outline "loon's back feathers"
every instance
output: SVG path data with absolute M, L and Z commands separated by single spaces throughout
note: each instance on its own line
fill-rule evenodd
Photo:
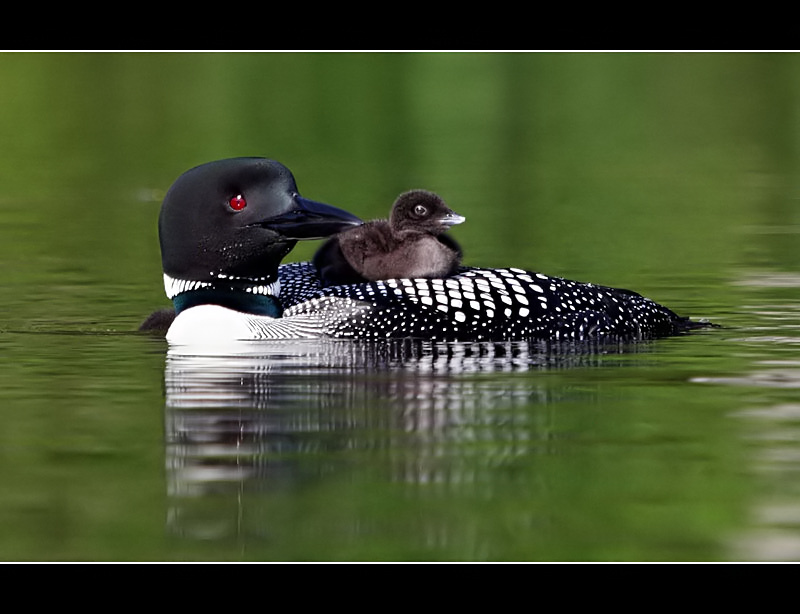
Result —
M 417 338 L 441 341 L 514 341 L 518 340 L 583 341 L 607 338 L 617 340 L 640 340 L 674 335 L 715 325 L 681 316 L 634 291 L 573 281 L 518 269 L 493 269 L 461 267 L 456 275 L 445 279 L 398 279 L 323 287 L 313 265 L 307 261 L 280 265 L 279 276 L 282 289 L 280 299 L 285 311 L 282 318 L 247 317 L 248 339 L 261 339 L 331 337 L 356 339 L 397 338 Z M 164 334 L 176 317 L 173 309 L 162 309 L 151 315 L 139 329 Z
M 537 339 L 558 340 L 577 340 L 607 337 L 641 339 L 672 335 L 704 325 L 685 318 L 635 292 L 568 280 L 514 268 L 500 269 L 461 267 L 455 276 L 442 279 L 397 279 L 320 288 L 314 268 L 308 263 L 293 263 L 280 266 L 283 291 L 281 296 L 286 318 L 315 309 L 315 301 L 325 301 L 327 312 L 326 335 L 347 338 L 388 338 L 415 337 L 444 341 L 497 341 Z M 343 308 L 342 317 L 337 316 L 336 302 L 329 299 L 339 299 Z

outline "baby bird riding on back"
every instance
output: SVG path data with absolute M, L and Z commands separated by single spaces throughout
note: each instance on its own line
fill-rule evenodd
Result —
M 313 261 L 324 286 L 349 284 L 387 279 L 412 278 L 441 278 L 455 274 L 460 266 L 462 251 L 458 243 L 444 233 L 453 225 L 462 223 L 466 218 L 452 211 L 437 194 L 424 190 L 411 190 L 400 195 L 393 205 L 389 219 L 374 220 L 346 230 L 328 239 L 314 255 Z

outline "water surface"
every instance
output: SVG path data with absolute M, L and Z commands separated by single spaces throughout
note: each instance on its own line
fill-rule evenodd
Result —
M 0 288 L 2 292 L 0 402 L 0 560 L 312 561 L 675 561 L 797 560 L 800 556 L 800 358 L 800 279 L 797 141 L 799 60 L 796 54 L 0 54 Z M 177 175 L 197 163 L 240 154 L 278 158 L 294 171 L 302 194 L 374 218 L 385 214 L 398 192 L 417 187 L 438 191 L 467 221 L 450 232 L 464 247 L 466 265 L 522 267 L 575 279 L 634 289 L 688 316 L 710 318 L 723 327 L 685 336 L 621 346 L 546 348 L 531 344 L 299 343 L 246 344 L 214 352 L 180 351 L 135 330 L 149 311 L 165 305 L 155 224 L 161 197 Z M 307 260 L 318 243 L 300 244 L 286 260 Z

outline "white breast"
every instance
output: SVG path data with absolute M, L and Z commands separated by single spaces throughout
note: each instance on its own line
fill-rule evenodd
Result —
M 207 343 L 219 343 L 242 339 L 253 339 L 253 334 L 248 323 L 248 317 L 241 313 L 221 306 L 208 304 L 196 306 L 181 312 L 175 319 L 166 334 L 166 339 L 170 344 L 187 345 L 200 342 Z M 266 320 L 274 319 L 261 316 Z
M 175 319 L 166 334 L 166 339 L 171 345 L 222 344 L 240 340 L 247 341 L 269 339 L 308 339 L 337 336 L 337 331 L 342 322 L 348 322 L 358 315 L 362 315 L 370 310 L 370 303 L 339 297 L 321 297 L 295 305 L 284 313 L 284 317 L 278 318 L 243 313 L 216 305 L 199 305 L 181 312 Z

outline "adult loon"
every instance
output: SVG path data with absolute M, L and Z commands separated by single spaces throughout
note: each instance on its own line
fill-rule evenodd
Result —
M 443 234 L 450 226 L 464 222 L 465 218 L 453 212 L 436 193 L 418 189 L 402 193 L 395 201 L 388 219 L 374 220 L 353 228 L 349 228 L 330 238 L 315 253 L 312 262 L 325 286 L 404 278 L 442 278 L 456 274 L 463 252 L 456 242 Z
M 171 344 L 190 344 L 217 341 L 326 337 L 354 339 L 399 338 L 411 337 L 437 341 L 592 340 L 609 339 L 634 340 L 674 335 L 706 324 L 694 322 L 634 292 L 563 279 L 517 268 L 498 269 L 461 267 L 456 274 L 445 278 L 396 279 L 323 287 L 313 264 L 306 262 L 279 265 L 298 240 L 325 237 L 362 222 L 355 216 L 339 209 L 299 197 L 293 174 L 279 162 L 263 158 L 233 158 L 204 164 L 184 172 L 167 191 L 158 220 L 165 290 L 175 309 L 156 312 L 141 326 L 145 331 L 167 328 L 166 337 Z

